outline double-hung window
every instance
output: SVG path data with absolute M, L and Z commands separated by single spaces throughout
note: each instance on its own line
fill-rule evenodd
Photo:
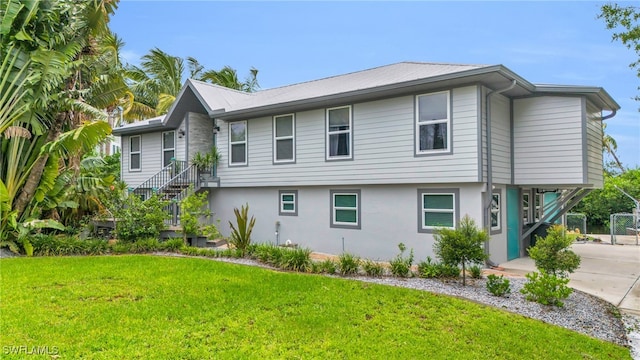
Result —
M 352 132 L 353 128 L 352 119 L 352 113 L 351 106 L 345 106 L 343 107 L 332 108 L 326 110 L 326 124 L 327 132 L 326 145 L 327 143 L 326 156 L 327 160 L 346 159 L 352 159 L 352 152 L 353 146 L 352 141 Z
M 174 131 L 162 132 L 162 149 L 163 163 L 163 167 L 169 165 L 175 158 L 175 133 Z
M 238 122 L 233 122 L 229 123 L 229 166 L 238 165 L 247 165 L 247 121 L 240 121 Z
M 360 215 L 360 190 L 330 190 L 331 198 L 331 207 L 332 211 L 331 218 L 331 227 L 344 228 L 352 228 L 359 229 L 361 228 Z
M 459 215 L 457 212 L 459 205 L 458 201 L 459 193 L 459 189 L 439 189 L 437 190 L 429 189 L 418 190 L 419 200 L 419 224 L 418 231 L 430 233 L 439 228 L 455 228 Z
M 491 211 L 491 231 L 501 231 L 501 194 L 498 192 L 492 194 Z
M 416 138 L 415 143 L 417 155 L 424 154 L 450 152 L 450 139 L 451 135 L 450 126 L 451 121 L 450 110 L 450 91 L 443 91 L 429 94 L 421 95 L 416 96 L 416 123 L 415 134 Z
M 297 190 L 280 190 L 279 193 L 279 215 L 292 216 L 297 216 Z
M 131 136 L 129 139 L 130 143 L 129 152 L 129 171 L 141 171 L 141 136 L 137 136 Z
M 275 116 L 273 120 L 273 130 L 274 138 L 273 145 L 274 163 L 278 163 L 295 162 L 295 119 L 293 114 L 289 114 L 290 115 Z

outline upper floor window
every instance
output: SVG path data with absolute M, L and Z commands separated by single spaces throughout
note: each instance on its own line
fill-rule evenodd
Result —
M 273 121 L 273 129 L 274 139 L 273 143 L 274 163 L 295 162 L 295 119 L 293 114 L 288 115 L 276 116 Z
M 240 121 L 229 123 L 229 165 L 247 165 L 247 121 Z
M 163 167 L 169 165 L 175 158 L 175 133 L 174 131 L 162 132 L 162 149 L 163 163 Z
M 342 159 L 352 159 L 352 117 L 351 106 L 343 106 L 345 107 L 332 108 L 326 110 L 327 133 L 326 145 L 327 143 L 327 151 L 326 149 L 327 160 Z
M 132 136 L 128 139 L 130 140 L 129 155 L 130 159 L 129 164 L 129 171 L 137 171 L 141 170 L 141 136 Z
M 450 150 L 450 91 L 444 91 L 428 94 L 416 96 L 416 127 L 415 131 L 416 137 L 416 154 L 425 154 L 442 152 L 446 152 Z

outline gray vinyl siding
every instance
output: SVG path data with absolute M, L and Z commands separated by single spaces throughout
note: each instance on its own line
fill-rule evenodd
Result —
M 587 117 L 586 127 L 587 141 L 587 182 L 595 187 L 600 188 L 603 186 L 603 164 L 602 141 L 603 134 L 601 116 L 601 109 L 597 108 L 593 103 L 587 101 L 586 105 Z
M 272 165 L 272 116 L 248 120 L 248 167 L 228 167 L 228 126 L 222 126 L 218 139 L 218 146 L 222 154 L 222 162 L 218 173 L 222 187 L 328 185 L 406 183 L 477 182 L 478 173 L 477 154 L 478 150 L 477 121 L 478 106 L 477 86 L 452 89 L 452 140 L 453 154 L 439 154 L 415 157 L 414 130 L 415 123 L 414 106 L 415 96 L 407 96 L 356 104 L 344 104 L 353 106 L 353 161 L 325 161 L 325 108 L 296 113 L 296 163 Z
M 491 116 L 492 158 L 493 183 L 511 184 L 511 140 L 510 117 L 510 103 L 509 99 L 502 95 L 497 94 L 491 96 Z
M 128 187 L 136 187 L 158 172 L 162 167 L 162 151 L 161 146 L 162 132 L 155 132 L 140 135 L 141 143 L 141 171 L 129 171 L 129 164 L 130 144 L 129 140 L 130 136 L 123 136 L 121 160 L 122 164 L 122 170 L 121 177 Z
M 189 158 L 189 161 L 197 151 L 203 154 L 208 153 L 213 145 L 213 120 L 207 115 L 196 113 L 188 113 L 188 129 L 186 138 L 188 138 L 188 153 L 184 155 L 183 159 Z
M 514 171 L 516 184 L 536 184 L 540 185 L 551 184 L 580 184 L 584 183 L 583 170 L 583 145 L 582 134 L 583 118 L 582 99 L 577 97 L 541 96 L 514 100 Z
M 434 257 L 433 250 L 434 238 L 432 234 L 418 232 L 418 219 L 416 215 L 418 210 L 417 189 L 459 189 L 460 218 L 467 213 L 480 225 L 482 217 L 482 184 L 446 184 L 376 185 L 353 184 L 348 186 L 259 187 L 237 188 L 221 188 L 211 189 L 209 199 L 215 220 L 220 220 L 220 232 L 225 236 L 230 235 L 229 221 L 235 222 L 233 209 L 249 203 L 249 214 L 255 217 L 256 221 L 252 236 L 254 243 L 276 243 L 275 224 L 279 222 L 279 243 L 284 243 L 288 240 L 299 245 L 322 253 L 339 254 L 343 252 L 342 242 L 344 238 L 344 251 L 368 258 L 388 261 L 398 254 L 398 242 L 403 242 L 408 248 L 414 250 L 416 261 L 423 260 L 428 256 Z M 331 227 L 331 209 L 330 194 L 332 190 L 360 190 L 360 229 Z M 297 216 L 279 216 L 279 190 L 297 190 Z M 507 259 L 491 258 L 498 263 Z M 494 247 L 502 246 L 495 242 Z

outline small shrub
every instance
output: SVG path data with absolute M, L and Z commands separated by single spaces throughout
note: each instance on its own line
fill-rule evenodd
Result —
M 229 223 L 232 232 L 229 241 L 230 245 L 232 245 L 244 256 L 251 242 L 251 234 L 255 223 L 255 219 L 253 216 L 249 219 L 248 211 L 250 210 L 248 204 L 240 209 L 235 208 L 234 212 L 236 219 L 236 225 L 230 222 Z
M 482 267 L 479 265 L 476 264 L 471 266 L 470 265 L 469 270 L 470 276 L 475 279 L 481 279 L 482 277 Z
M 536 244 L 528 250 L 530 256 L 534 261 L 536 266 L 539 270 L 551 275 L 566 277 L 573 272 L 579 267 L 581 261 L 579 256 L 569 249 L 574 240 L 571 237 L 566 235 L 564 227 L 560 225 L 554 225 L 549 229 L 546 237 L 542 238 L 538 237 Z
M 120 242 L 120 241 L 110 246 L 112 247 L 111 248 L 111 252 L 114 254 L 123 254 L 130 253 L 131 251 L 132 243 L 124 242 Z
M 159 244 L 158 250 L 170 252 L 178 252 L 184 245 L 184 243 L 182 239 L 178 238 L 171 238 Z
M 520 291 L 528 301 L 534 301 L 544 305 L 551 305 L 561 307 L 565 304 L 561 300 L 568 298 L 573 290 L 567 286 L 570 279 L 549 274 L 541 270 L 541 273 L 535 272 L 526 275 L 527 280 L 528 280 Z
M 353 275 L 358 274 L 359 270 L 360 262 L 361 262 L 360 258 L 352 254 L 344 253 L 339 256 L 339 268 L 342 275 Z
M 400 253 L 395 258 L 390 261 L 390 270 L 392 275 L 398 277 L 409 277 L 411 274 L 411 266 L 414 258 L 413 253 L 413 249 L 411 249 L 409 257 L 404 257 L 403 255 L 406 249 L 406 247 L 403 243 L 399 243 L 398 246 Z
M 336 273 L 338 269 L 338 264 L 331 259 L 326 259 L 319 263 L 319 266 L 322 273 L 331 274 L 331 275 L 336 274 Z
M 369 276 L 377 277 L 381 277 L 384 273 L 384 269 L 383 265 L 375 261 L 367 259 L 368 260 L 363 261 L 362 263 L 362 267 L 365 273 Z
M 497 276 L 494 274 L 490 274 L 487 278 L 486 287 L 489 293 L 495 296 L 501 297 L 510 294 L 511 291 L 510 280 L 501 275 Z
M 282 262 L 283 254 L 283 248 L 276 246 L 272 244 L 259 244 L 253 251 L 253 256 L 259 261 L 266 264 L 274 266 L 279 267 Z
M 208 193 L 207 191 L 195 192 L 192 184 L 187 188 L 188 195 L 180 201 L 180 217 L 181 231 L 183 234 L 183 240 L 186 245 L 189 234 L 197 236 L 203 234 L 203 227 L 200 222 L 201 218 L 204 218 L 206 222 L 213 215 L 207 205 L 208 203 L 207 197 Z M 217 230 L 214 225 L 214 229 Z
M 288 270 L 302 272 L 306 272 L 310 267 L 311 261 L 310 257 L 311 249 L 303 249 L 297 248 L 295 249 L 283 249 L 278 266 L 283 269 Z
M 160 244 L 158 240 L 154 238 L 148 238 L 150 239 L 145 239 L 134 241 L 136 242 L 131 243 L 130 250 L 131 253 L 146 253 L 156 251 L 160 249 Z
M 139 197 L 132 194 L 125 199 L 124 206 L 116 211 L 115 216 L 118 220 L 115 234 L 118 240 L 129 242 L 133 242 L 138 239 L 153 238 L 158 238 L 160 233 L 166 226 L 164 222 L 169 216 L 165 208 L 168 203 L 160 199 L 158 195 L 154 195 L 145 201 L 142 201 Z
M 436 262 L 432 260 L 432 258 L 428 257 L 425 261 L 420 262 L 418 265 L 418 276 L 425 278 L 456 278 L 460 276 L 460 271 L 458 267 L 454 265 L 448 265 L 441 263 Z
M 33 248 L 33 255 L 38 256 L 54 256 L 77 255 L 101 255 L 108 253 L 108 244 L 106 240 L 92 239 L 82 240 L 75 236 L 69 236 L 67 235 L 59 236 L 38 234 L 31 237 L 30 243 Z

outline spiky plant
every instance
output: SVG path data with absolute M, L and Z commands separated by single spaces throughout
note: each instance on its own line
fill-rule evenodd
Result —
M 237 228 L 230 220 L 229 223 L 231 229 L 230 244 L 234 246 L 244 256 L 248 247 L 251 243 L 251 233 L 255 224 L 255 219 L 252 215 L 249 220 L 249 206 L 247 203 L 246 206 L 242 206 L 241 209 L 234 208 L 234 213 L 236 218 Z

